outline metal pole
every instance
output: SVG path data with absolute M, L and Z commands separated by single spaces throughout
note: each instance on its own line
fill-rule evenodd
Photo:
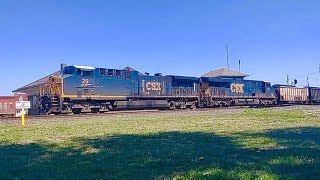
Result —
M 241 72 L 241 60 L 239 58 L 239 72 Z
M 25 124 L 25 110 L 23 106 L 22 105 L 21 118 L 21 125 L 24 126 Z

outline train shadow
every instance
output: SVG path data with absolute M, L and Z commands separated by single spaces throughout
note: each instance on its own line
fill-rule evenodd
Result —
M 225 137 L 209 133 L 193 132 L 167 132 L 145 135 L 129 135 L 107 136 L 94 139 L 74 139 L 71 144 L 64 147 L 60 144 L 37 143 L 24 145 L 0 145 L 0 167 L 1 171 L 0 178 L 82 178 L 143 179 L 162 178 L 183 175 L 193 178 L 221 178 L 266 177 L 280 177 L 303 178 L 320 176 L 320 128 L 297 128 L 295 129 L 283 129 L 257 134 L 238 134 L 237 137 L 266 137 L 271 138 L 277 143 L 277 147 L 263 149 L 249 148 L 237 143 L 235 137 Z

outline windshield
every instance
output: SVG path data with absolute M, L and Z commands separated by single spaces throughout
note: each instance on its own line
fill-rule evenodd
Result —
M 73 74 L 74 74 L 74 69 L 65 69 L 63 72 L 64 75 Z
M 93 71 L 82 71 L 81 76 L 92 76 L 93 75 Z

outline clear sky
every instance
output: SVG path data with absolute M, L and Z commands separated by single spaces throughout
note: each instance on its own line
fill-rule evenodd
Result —
M 319 71 L 320 35 L 320 0 L 314 0 L 112 0 L 0 0 L 0 95 L 8 95 L 15 89 L 51 73 L 59 69 L 60 63 L 83 65 L 88 65 L 96 67 L 122 68 L 126 66 L 131 66 L 142 72 L 197 76 L 201 75 L 210 70 L 226 67 L 225 44 L 229 42 L 230 60 L 230 67 L 236 70 L 238 66 L 238 59 L 242 61 L 242 71 L 250 75 L 250 79 L 266 80 L 275 83 L 285 83 L 287 73 L 291 78 L 298 77 L 299 85 L 306 85 L 306 75 Z M 320 86 L 320 77 L 318 73 L 309 77 L 310 84 Z

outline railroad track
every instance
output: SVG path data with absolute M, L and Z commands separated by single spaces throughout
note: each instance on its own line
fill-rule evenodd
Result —
M 97 117 L 115 115 L 128 114 L 147 113 L 166 112 L 166 111 L 171 112 L 175 112 L 186 111 L 186 109 L 167 110 L 151 109 L 147 110 L 135 110 L 115 111 L 111 111 L 103 113 L 90 113 L 72 114 L 68 114 L 48 115 L 28 115 L 27 118 L 36 119 L 49 119 L 53 118 L 57 119 L 69 117 L 75 118 L 80 117 L 87 117 L 85 116 L 92 117 Z M 219 110 L 244 109 L 253 108 L 257 109 L 268 108 L 282 107 L 291 106 L 297 106 L 295 105 L 284 105 L 278 106 L 280 105 L 277 105 L 273 106 L 266 106 L 262 107 L 254 106 L 238 106 L 224 107 L 204 108 L 199 108 L 192 110 L 187 109 L 189 111 L 198 111 Z M 17 117 L 0 117 L 0 122 L 3 121 L 14 120 L 18 120 L 21 118 Z
M 138 113 L 150 113 L 155 112 L 164 111 L 166 110 L 159 110 L 155 109 L 157 110 L 139 110 L 121 111 L 111 111 L 103 113 L 90 113 L 72 114 L 63 114 L 53 115 L 55 114 L 47 115 L 28 115 L 27 118 L 38 119 L 42 119 L 59 118 L 63 118 L 70 117 L 74 118 L 78 117 L 82 117 L 91 116 L 89 117 L 96 116 L 106 116 L 113 115 Z M 19 117 L 0 117 L 0 121 L 3 120 L 7 120 L 9 119 L 14 120 L 18 120 L 21 118 Z

